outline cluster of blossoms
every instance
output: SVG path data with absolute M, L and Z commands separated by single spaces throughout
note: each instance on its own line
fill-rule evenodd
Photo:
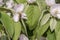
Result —
M 19 21 L 19 18 L 26 19 L 27 19 L 27 17 L 25 13 L 23 12 L 24 8 L 24 4 L 18 4 L 16 5 L 15 5 L 13 9 L 14 9 L 15 13 L 13 16 L 14 21 L 17 22 Z
M 25 12 L 24 11 L 25 6 L 24 5 L 23 3 L 19 4 L 16 3 L 12 0 L 0 0 L 0 7 L 3 7 L 8 9 L 12 9 L 14 11 L 13 16 L 14 17 L 12 17 L 15 22 L 17 22 L 21 19 L 25 19 L 26 21 L 27 17 L 27 16 Z M 21 34 L 20 39 L 21 40 L 28 40 L 28 38 L 23 34 Z M 26 0 L 27 2 L 27 3 L 31 4 L 36 2 L 36 0 Z M 11 16 L 11 12 L 7 11 L 6 14 L 10 16 Z
M 0 1 L 0 6 L 1 8 L 4 4 L 4 7 L 6 7 L 8 9 L 12 9 L 14 11 L 13 16 L 13 20 L 16 22 L 18 22 L 20 18 L 25 19 L 27 19 L 27 17 L 25 13 L 24 12 L 24 4 L 18 4 L 13 2 L 15 1 L 11 0 L 6 0 L 8 1 L 5 0 L 7 2 L 4 3 L 4 0 L 1 0 Z M 7 15 L 11 16 L 11 12 L 7 12 Z
M 45 0 L 45 1 L 48 7 L 49 5 L 50 7 L 50 14 L 55 17 L 59 19 L 60 19 L 60 4 L 58 4 L 54 1 L 56 0 Z

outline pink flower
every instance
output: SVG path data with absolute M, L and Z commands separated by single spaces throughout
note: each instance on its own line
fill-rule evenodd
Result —
M 16 4 L 14 8 L 15 12 L 19 13 L 23 12 L 24 8 L 24 4 L 18 4 L 17 6 Z
M 52 5 L 56 4 L 55 1 L 56 0 L 45 0 L 45 1 L 48 6 L 52 6 Z
M 22 35 L 21 33 L 20 38 L 19 40 L 29 40 L 28 37 L 26 37 L 23 33 Z
M 53 16 L 58 18 L 59 20 L 60 18 L 60 4 L 54 4 L 56 5 L 51 6 L 50 10 L 50 14 Z

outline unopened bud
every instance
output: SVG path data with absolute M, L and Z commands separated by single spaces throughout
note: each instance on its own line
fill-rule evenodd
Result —
M 21 18 L 23 19 L 27 19 L 27 15 L 25 13 L 21 13 Z

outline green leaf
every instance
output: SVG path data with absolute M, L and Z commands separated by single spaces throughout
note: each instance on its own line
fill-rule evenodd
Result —
M 52 18 L 50 21 L 50 28 L 52 32 L 56 27 L 57 23 L 56 19 Z
M 34 5 L 30 5 L 27 10 L 26 12 L 28 19 L 26 23 L 29 25 L 29 29 L 31 30 L 35 28 L 39 19 L 40 15 L 41 14 L 39 9 L 38 6 Z
M 48 10 L 43 10 L 39 19 L 40 22 L 41 20 L 45 13 L 43 13 L 47 11 Z
M 56 40 L 60 40 L 60 29 L 56 36 Z
M 38 28 L 33 32 L 37 34 L 37 36 L 38 40 L 39 40 L 42 35 L 46 32 L 49 26 L 49 22 L 50 24 L 49 20 L 45 25 L 41 26 L 38 27 L 40 28 Z
M 43 16 L 45 11 L 48 11 L 46 9 L 46 5 L 45 0 L 36 0 L 36 2 L 41 13 L 41 15 L 39 19 L 39 22 Z
M 5 35 L 3 36 L 2 36 L 0 40 L 8 40 L 6 35 Z
M 2 12 L 1 14 L 0 12 L 1 15 L 0 20 L 2 23 L 6 31 L 10 38 L 11 36 L 12 38 L 14 31 L 14 26 L 13 21 L 6 13 Z
M 0 31 L 1 31 L 3 26 L 2 25 L 1 23 L 0 25 Z
M 46 5 L 45 0 L 38 0 L 36 1 L 39 7 L 39 8 L 41 11 L 45 9 L 46 7 Z
M 36 40 L 36 35 L 32 35 L 34 36 L 31 36 L 30 40 Z
M 19 37 L 21 32 L 21 23 L 19 22 L 15 23 L 14 24 L 15 32 L 14 33 L 13 40 L 18 40 Z
M 1 35 L 0 33 L 1 37 L 0 35 L 0 40 L 8 40 L 7 35 L 5 34 L 3 30 L 1 30 Z
M 41 22 L 41 26 L 45 24 L 46 22 L 47 24 L 47 22 L 50 18 L 50 14 L 45 14 L 42 19 Z
M 17 3 L 25 3 L 27 1 L 25 0 L 16 0 Z
M 23 27 L 22 28 L 22 32 L 26 34 L 27 36 L 28 34 L 27 33 L 27 29 L 23 19 L 21 19 L 21 22 Z
M 60 20 L 57 20 L 57 24 L 55 29 L 56 39 L 56 40 L 60 40 Z
M 60 20 L 57 20 L 57 24 L 55 30 L 56 35 L 57 35 L 60 29 Z
M 49 29 L 47 32 L 47 39 L 45 40 L 56 40 L 55 35 L 55 33 L 50 31 Z

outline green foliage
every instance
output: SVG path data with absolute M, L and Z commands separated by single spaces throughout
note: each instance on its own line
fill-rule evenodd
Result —
M 50 14 L 45 14 L 42 19 L 41 22 L 41 26 L 47 23 L 47 22 L 50 18 Z
M 47 32 L 47 40 L 56 40 L 55 33 L 50 31 L 49 29 Z
M 20 22 L 16 23 L 14 21 L 14 26 L 15 30 L 13 38 L 13 40 L 18 40 L 19 36 L 21 32 L 21 23 Z
M 2 35 L 0 36 L 0 40 L 21 40 L 19 39 L 21 34 L 24 34 L 29 40 L 36 40 L 37 39 L 37 40 L 40 40 L 40 39 L 42 36 L 46 38 L 46 40 L 60 40 L 60 19 L 57 18 L 57 17 L 54 16 L 54 15 L 59 16 L 60 17 L 59 15 L 56 15 L 56 13 L 54 15 L 51 15 L 51 13 L 50 13 L 50 6 L 46 5 L 45 0 L 36 0 L 34 3 L 28 3 L 27 0 L 14 0 L 14 4 L 12 8 L 8 8 L 6 7 L 6 2 L 7 0 L 6 1 L 4 0 L 4 5 L 3 6 L 0 6 L 0 35 Z M 15 12 L 15 10 L 13 9 L 15 5 L 16 6 L 16 3 L 18 5 L 18 4 L 24 4 L 24 10 L 22 12 Z M 16 13 L 19 15 L 19 19 L 18 22 L 15 22 L 13 18 L 15 14 Z M 22 13 L 25 13 L 25 14 L 23 14 L 23 17 L 27 17 L 27 19 L 22 18 Z M 11 13 L 10 17 L 9 15 L 7 15 L 7 13 Z M 57 3 L 59 2 L 60 3 L 59 0 L 56 0 Z M 21 5 L 20 6 L 21 8 L 22 8 L 21 10 L 23 9 L 23 7 L 21 7 Z M 19 11 L 19 10 L 17 10 L 17 8 L 16 9 L 17 11 Z M 19 6 L 18 7 L 19 7 Z M 19 8 L 18 8 L 19 9 Z M 53 11 L 54 11 L 54 10 Z M 57 11 L 58 12 L 58 11 Z M 60 12 L 60 11 L 59 11 Z M 26 15 L 25 15 L 26 14 Z M 16 18 L 16 17 L 15 17 Z M 16 19 L 17 20 L 17 19 Z M 26 40 L 26 39 L 25 40 Z
M 60 31 L 60 20 L 57 20 L 57 24 L 55 29 L 56 39 L 57 40 L 59 40 L 60 36 L 59 37 Z
M 49 20 L 45 25 L 39 27 L 41 28 L 37 29 L 36 33 L 37 33 L 38 40 L 39 40 L 40 37 L 46 32 L 49 27 L 49 22 L 50 24 Z
M 0 19 L 6 31 L 10 38 L 11 36 L 12 38 L 14 31 L 14 25 L 13 21 L 6 13 L 2 12 L 0 13 L 1 17 Z
M 26 0 L 14 0 L 18 3 L 26 3 Z
M 50 28 L 52 32 L 56 27 L 57 23 L 56 19 L 52 18 L 51 17 L 50 24 Z
M 26 23 L 29 25 L 29 29 L 31 30 L 35 28 L 36 26 L 41 13 L 40 12 L 40 11 L 37 5 L 29 5 L 29 6 L 26 12 L 28 19 Z M 38 16 L 37 17 L 37 15 L 38 15 Z

